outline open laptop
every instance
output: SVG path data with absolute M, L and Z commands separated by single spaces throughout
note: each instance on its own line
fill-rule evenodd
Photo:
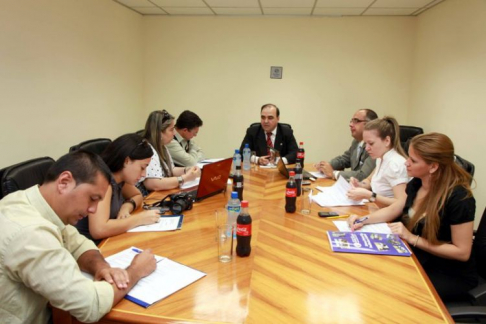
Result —
M 217 194 L 226 190 L 232 163 L 232 158 L 228 158 L 226 159 L 204 165 L 201 171 L 201 174 L 199 184 L 196 190 L 188 191 L 188 192 L 193 198 L 195 202 L 199 201 Z
M 293 168 L 287 168 L 285 164 L 282 159 L 279 159 L 277 165 L 277 167 L 280 173 L 288 179 L 289 177 L 289 171 L 295 171 L 295 169 Z M 302 176 L 303 174 L 303 179 L 307 180 L 312 178 L 313 180 L 314 178 L 314 176 L 310 173 L 307 171 L 303 170 Z

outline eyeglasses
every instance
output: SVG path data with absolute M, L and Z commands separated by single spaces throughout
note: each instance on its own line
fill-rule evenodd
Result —
M 141 147 L 144 148 L 149 147 L 149 143 L 148 143 L 147 139 L 143 138 L 141 142 L 138 144 L 137 145 L 131 152 L 129 156 L 133 156 L 134 152 L 138 150 L 140 146 Z
M 362 122 L 366 122 L 369 120 L 361 120 L 357 118 L 352 118 L 350 121 L 350 123 L 355 124 Z
M 162 122 L 164 122 L 170 119 L 172 119 L 172 117 L 165 109 L 163 110 L 162 111 L 163 116 L 162 118 Z

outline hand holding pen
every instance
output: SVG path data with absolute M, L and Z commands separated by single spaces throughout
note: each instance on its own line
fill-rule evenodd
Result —
M 348 226 L 350 227 L 351 231 L 357 230 L 363 227 L 364 225 L 363 223 L 370 218 L 368 217 L 370 216 L 365 216 L 360 218 L 356 215 L 351 215 L 348 219 Z

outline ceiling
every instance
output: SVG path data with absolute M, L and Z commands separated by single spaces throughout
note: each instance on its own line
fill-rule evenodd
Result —
M 168 16 L 177 15 L 235 16 L 273 16 L 277 15 L 296 16 L 416 16 L 441 2 L 446 0 L 112 0 L 126 7 L 143 15 L 164 15 Z

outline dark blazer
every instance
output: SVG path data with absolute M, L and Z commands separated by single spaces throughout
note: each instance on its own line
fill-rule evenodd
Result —
M 368 177 L 375 168 L 376 161 L 371 158 L 363 147 L 363 149 L 358 159 L 357 154 L 357 150 L 359 143 L 354 139 L 351 145 L 351 147 L 340 156 L 338 156 L 331 160 L 330 163 L 334 170 L 343 170 L 350 167 L 350 170 L 342 171 L 338 174 L 347 180 L 351 177 L 357 178 L 360 181 Z
M 286 158 L 289 164 L 295 164 L 298 147 L 292 129 L 279 123 L 277 126 L 277 131 L 274 146 L 274 148 L 280 152 L 280 156 Z M 251 150 L 256 152 L 256 156 L 266 156 L 267 154 L 266 134 L 261 125 L 256 125 L 248 128 L 244 139 L 240 148 L 241 153 L 246 143 L 248 143 Z

